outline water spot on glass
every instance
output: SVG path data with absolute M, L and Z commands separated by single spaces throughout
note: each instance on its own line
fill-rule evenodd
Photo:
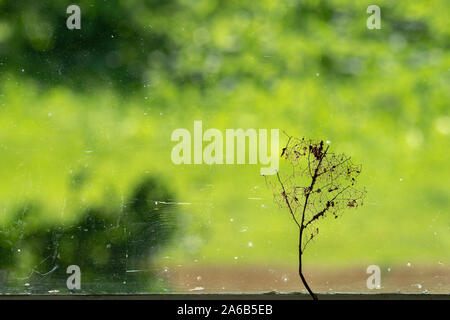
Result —
M 205 289 L 202 287 L 196 287 L 189 290 L 190 291 L 201 291 Z

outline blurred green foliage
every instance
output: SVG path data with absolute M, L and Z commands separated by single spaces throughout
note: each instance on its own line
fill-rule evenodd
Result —
M 163 287 L 157 280 L 151 268 L 152 259 L 158 251 L 170 242 L 176 226 L 174 211 L 160 206 L 157 201 L 173 201 L 172 197 L 157 179 L 150 178 L 138 185 L 131 198 L 123 203 L 118 213 L 101 207 L 82 209 L 81 220 L 74 223 L 46 224 L 39 220 L 45 212 L 37 205 L 28 203 L 13 217 L 13 222 L 0 229 L 0 270 L 4 271 L 0 284 L 1 292 L 19 293 L 24 291 L 28 293 L 38 293 L 55 291 L 66 292 L 67 267 L 76 264 L 81 270 L 82 292 L 95 293 L 132 293 L 145 292 L 151 287 L 156 288 Z
M 66 8 L 72 3 L 68 2 L 4 1 L 0 4 L 4 42 L 1 48 L 1 53 L 5 60 L 6 69 L 20 73 L 20 68 L 26 70 L 41 82 L 53 84 L 62 82 L 72 87 L 87 88 L 101 84 L 105 86 L 113 86 L 117 89 L 128 89 L 140 85 L 144 80 L 150 52 L 157 49 L 166 54 L 177 49 L 166 33 L 154 31 L 144 18 L 167 14 L 173 6 L 172 1 L 154 1 L 150 2 L 134 1 L 80 1 L 76 4 L 82 8 L 82 32 L 75 32 L 66 28 Z
M 333 224 L 325 224 L 319 237 L 306 258 L 312 265 L 389 265 L 413 263 L 439 267 L 440 263 L 449 264 L 450 240 L 449 199 L 448 195 L 450 131 L 449 101 L 450 67 L 448 15 L 450 3 L 444 0 L 421 2 L 380 0 L 382 30 L 367 30 L 366 25 L 368 1 L 333 0 L 195 1 L 77 1 L 82 13 L 81 30 L 67 30 L 65 23 L 67 2 L 2 1 L 0 6 L 0 222 L 7 227 L 17 221 L 15 214 L 29 204 L 39 204 L 40 215 L 36 223 L 43 226 L 79 223 L 92 207 L 118 214 L 123 199 L 131 199 L 138 180 L 157 175 L 175 192 L 178 203 L 167 206 L 178 209 L 182 217 L 183 232 L 176 235 L 175 244 L 158 260 L 160 265 L 219 264 L 242 266 L 296 263 L 296 233 L 289 220 L 275 205 L 256 166 L 175 166 L 170 162 L 171 132 L 180 127 L 192 129 L 193 121 L 199 119 L 209 128 L 280 128 L 292 135 L 329 140 L 335 151 L 352 155 L 356 162 L 364 164 L 360 182 L 367 186 L 368 196 L 364 208 Z M 25 270 L 34 264 L 23 260 Z

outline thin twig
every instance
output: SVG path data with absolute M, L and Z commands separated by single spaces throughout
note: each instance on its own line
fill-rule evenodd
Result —
M 301 228 L 295 216 L 289 201 L 287 197 L 286 191 L 282 182 L 279 174 L 277 170 L 277 176 L 280 183 L 283 191 L 282 194 L 289 209 L 291 215 L 298 227 Z

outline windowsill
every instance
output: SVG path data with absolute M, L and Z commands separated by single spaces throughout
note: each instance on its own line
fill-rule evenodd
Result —
M 110 294 L 104 295 L 100 294 L 96 295 L 88 294 L 56 295 L 52 294 L 44 295 L 4 295 L 0 294 L 0 300 L 93 300 L 311 300 L 310 295 L 303 293 L 277 293 L 267 292 L 269 293 L 241 294 L 149 294 L 130 294 L 126 295 L 122 294 Z M 363 293 L 359 294 L 355 293 L 317 293 L 319 300 L 450 300 L 450 295 L 445 294 L 399 293 L 377 293 L 369 294 Z

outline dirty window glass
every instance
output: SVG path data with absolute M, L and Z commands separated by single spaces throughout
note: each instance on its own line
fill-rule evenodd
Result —
M 306 293 L 364 292 L 445 293 L 450 292 L 449 147 L 449 30 L 446 16 L 450 3 L 442 0 L 427 4 L 402 0 L 373 2 L 288 0 L 284 1 L 17 1 L 0 1 L 0 294 L 225 293 L 301 292 Z

